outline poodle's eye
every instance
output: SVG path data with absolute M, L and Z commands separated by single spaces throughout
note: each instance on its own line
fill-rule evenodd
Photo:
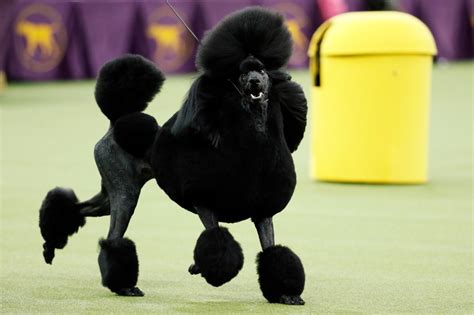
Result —
M 261 71 L 260 69 L 260 73 L 263 74 L 266 72 L 262 69 Z

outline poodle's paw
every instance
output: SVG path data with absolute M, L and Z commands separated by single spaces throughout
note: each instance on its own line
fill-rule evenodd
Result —
M 210 284 L 216 287 L 220 286 L 234 278 L 242 268 L 244 259 L 240 244 L 235 240 L 227 229 L 222 227 L 217 227 L 207 230 L 202 233 L 197 241 L 194 251 L 194 258 L 195 264 L 189 268 L 189 273 L 197 272 L 201 274 L 206 280 Z
M 188 272 L 192 275 L 196 275 L 201 273 L 201 272 L 198 265 L 196 264 L 191 264 L 189 268 L 188 267 Z
M 305 301 L 299 296 L 293 296 L 283 295 L 279 298 L 279 302 L 277 302 L 281 304 L 292 305 L 304 305 L 305 303 Z
M 48 243 L 44 243 L 43 246 L 43 255 L 44 259 L 47 264 L 52 264 L 52 262 L 55 256 L 55 248 L 50 246 L 49 245 Z
M 259 277 L 260 288 L 265 298 L 271 303 L 278 303 L 290 305 L 303 305 L 304 303 L 300 296 L 304 290 L 305 278 L 304 268 L 299 257 L 288 248 L 280 245 L 276 245 L 267 248 L 257 256 L 257 270 Z
M 58 187 L 49 191 L 42 203 L 39 213 L 39 225 L 42 236 L 45 241 L 43 245 L 43 256 L 46 263 L 51 265 L 55 255 L 55 249 L 61 249 L 65 247 L 70 236 L 77 232 L 80 227 L 84 226 L 85 222 L 85 217 L 79 213 L 78 199 L 72 190 Z
M 137 287 L 134 287 L 130 288 L 124 288 L 116 290 L 115 293 L 116 293 L 121 296 L 129 296 L 140 297 L 145 295 L 143 291 L 142 291 Z
M 141 296 L 144 294 L 139 289 L 135 287 L 138 279 L 139 267 L 135 244 L 130 239 L 124 238 L 118 238 L 114 239 L 102 239 L 98 242 L 101 248 L 98 261 L 102 279 L 102 284 L 107 287 L 112 291 L 120 295 L 131 296 Z

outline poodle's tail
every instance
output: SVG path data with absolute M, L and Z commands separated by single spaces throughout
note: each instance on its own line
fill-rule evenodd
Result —
M 108 62 L 101 68 L 96 84 L 95 95 L 96 101 L 102 111 L 110 120 L 113 126 L 113 136 L 117 143 L 127 152 L 136 157 L 143 158 L 153 142 L 157 131 L 159 127 L 154 118 L 141 112 L 146 108 L 148 104 L 160 90 L 165 78 L 164 74 L 150 61 L 138 55 L 126 55 Z
M 109 119 L 114 124 L 121 117 L 125 115 L 142 111 L 146 108 L 148 104 L 160 90 L 165 80 L 164 74 L 150 61 L 139 55 L 133 55 L 129 54 L 122 57 L 107 62 L 101 69 L 97 81 L 95 91 L 95 98 L 97 103 L 101 110 Z
M 69 237 L 78 231 L 80 227 L 85 226 L 85 216 L 102 216 L 110 214 L 110 204 L 108 196 L 104 189 L 92 198 L 80 203 L 73 190 L 57 187 L 48 192 L 39 210 L 39 225 L 42 236 L 45 242 L 43 245 L 43 255 L 46 263 L 51 264 L 55 255 L 55 249 L 61 249 L 65 247 Z

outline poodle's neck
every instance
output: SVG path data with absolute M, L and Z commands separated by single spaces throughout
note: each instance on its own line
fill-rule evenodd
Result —
M 249 117 L 248 118 L 253 128 L 259 133 L 266 133 L 267 129 L 268 111 L 268 100 L 263 100 L 259 103 L 255 104 L 248 101 L 247 99 L 243 98 L 241 102 L 242 107 Z

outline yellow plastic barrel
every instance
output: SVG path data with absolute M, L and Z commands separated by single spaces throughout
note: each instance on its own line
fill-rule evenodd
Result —
M 0 95 L 3 92 L 6 86 L 6 77 L 4 72 L 2 71 L 0 71 Z
M 351 12 L 334 17 L 320 26 L 312 38 L 309 49 L 311 75 L 313 79 L 313 96 L 311 110 L 311 175 L 314 179 L 326 181 L 376 183 L 423 183 L 427 181 L 428 127 L 432 61 L 436 51 L 434 39 L 428 28 L 415 17 L 401 12 Z

